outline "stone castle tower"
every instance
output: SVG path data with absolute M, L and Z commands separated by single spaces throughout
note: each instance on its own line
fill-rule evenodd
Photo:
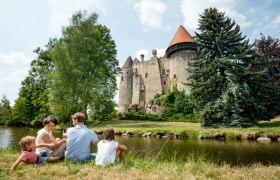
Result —
M 166 94 L 171 87 L 176 87 L 178 90 L 183 91 L 188 94 L 190 91 L 188 86 L 186 85 L 188 76 L 187 65 L 188 67 L 188 61 L 192 58 L 196 48 L 194 40 L 184 27 L 180 26 L 177 31 L 167 49 L 164 57 L 157 58 L 157 51 L 153 50 L 153 55 L 150 60 L 144 61 L 144 55 L 141 55 L 140 61 L 136 58 L 132 60 L 131 56 L 128 57 L 121 70 L 119 92 L 119 112 L 133 112 L 137 111 L 144 112 L 151 112 L 151 108 L 149 102 L 157 94 Z

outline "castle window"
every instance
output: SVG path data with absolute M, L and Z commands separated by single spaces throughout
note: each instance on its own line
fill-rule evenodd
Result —
M 176 79 L 176 74 L 175 75 L 174 73 L 173 78 Z
M 121 76 L 121 81 L 125 80 L 124 79 L 124 78 L 125 77 Z
M 165 75 L 165 70 L 163 70 L 165 69 L 161 70 L 161 74 L 164 75 Z
M 148 77 L 148 73 L 145 73 L 144 76 L 146 79 Z
M 167 81 L 164 81 L 163 84 L 165 87 L 167 85 Z

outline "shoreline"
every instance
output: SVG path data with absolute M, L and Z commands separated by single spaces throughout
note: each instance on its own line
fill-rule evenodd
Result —
M 115 134 L 121 136 L 135 137 L 152 138 L 160 138 L 181 139 L 201 139 L 230 140 L 228 139 L 235 140 L 246 140 L 250 141 L 267 142 L 280 142 L 280 135 L 268 134 L 256 133 L 242 134 L 236 134 L 234 135 L 229 133 L 227 134 L 226 132 L 220 133 L 215 133 L 211 135 L 203 135 L 199 134 L 199 135 L 194 137 L 184 134 L 167 133 L 155 132 L 156 133 L 148 132 L 141 133 L 129 131 L 120 131 L 116 130 Z M 103 131 L 101 130 L 95 130 L 96 134 L 102 135 Z

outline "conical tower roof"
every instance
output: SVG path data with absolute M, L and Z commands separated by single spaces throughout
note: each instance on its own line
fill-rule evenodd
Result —
M 129 56 L 124 64 L 122 68 L 128 68 L 132 67 L 133 61 L 131 57 L 132 56 Z
M 170 57 L 171 54 L 177 51 L 184 49 L 196 49 L 193 37 L 192 37 L 182 25 L 180 25 L 172 40 L 169 45 L 166 51 L 166 56 L 169 57 Z
M 169 47 L 176 44 L 180 43 L 189 42 L 194 43 L 194 39 L 192 37 L 182 25 L 180 25 L 177 31 L 169 45 Z

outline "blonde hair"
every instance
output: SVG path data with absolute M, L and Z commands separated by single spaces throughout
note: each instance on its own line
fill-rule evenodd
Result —
M 21 147 L 21 149 L 25 151 L 26 149 L 27 151 L 26 146 L 26 145 L 30 145 L 33 141 L 34 143 L 36 139 L 34 136 L 27 136 L 23 137 L 19 143 L 19 144 Z

